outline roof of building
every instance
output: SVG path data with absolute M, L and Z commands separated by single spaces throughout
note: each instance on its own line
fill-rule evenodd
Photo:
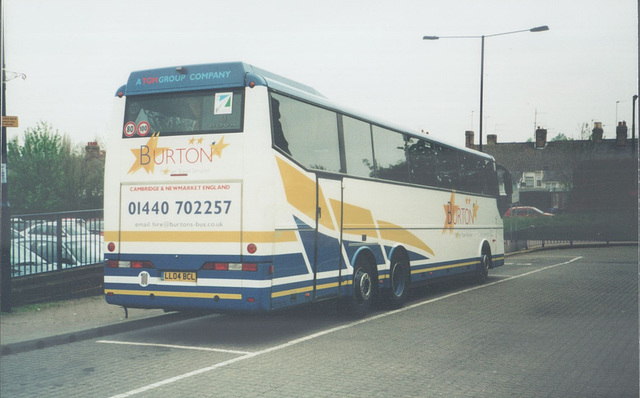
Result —
M 573 170 L 578 163 L 588 160 L 611 159 L 631 159 L 636 155 L 631 148 L 629 139 L 626 146 L 618 146 L 616 139 L 605 139 L 599 142 L 588 140 L 555 141 L 547 142 L 543 148 L 535 148 L 535 142 L 517 143 L 500 143 L 483 145 L 483 152 L 491 155 L 495 158 L 497 163 L 503 165 L 514 175 L 519 175 L 526 171 L 538 171 L 559 172 Z

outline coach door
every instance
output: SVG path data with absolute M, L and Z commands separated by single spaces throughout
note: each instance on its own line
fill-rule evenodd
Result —
M 343 263 L 341 253 L 342 227 L 342 179 L 317 175 L 316 182 L 316 215 L 315 238 L 313 261 L 314 283 L 314 299 L 325 298 L 339 295 L 339 284 Z

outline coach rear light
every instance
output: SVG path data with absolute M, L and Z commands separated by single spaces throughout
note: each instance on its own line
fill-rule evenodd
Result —
M 140 269 L 145 268 L 154 268 L 153 264 L 149 261 L 131 261 L 130 264 L 130 268 Z
M 205 262 L 201 268 L 203 270 L 207 270 L 224 271 L 233 270 L 230 263 L 212 262 Z
M 243 264 L 242 265 L 242 271 L 253 272 L 257 272 L 258 268 L 257 264 L 247 263 Z
M 210 262 L 206 262 L 202 265 L 201 270 L 214 270 L 215 268 L 215 264 L 217 263 Z
M 142 268 L 150 269 L 154 268 L 152 262 L 148 261 L 127 261 L 107 260 L 106 264 L 107 268 L 125 268 L 144 269 Z
M 213 269 L 220 271 L 228 271 L 229 269 L 229 264 L 227 263 L 214 263 L 214 267 Z
M 247 245 L 247 250 L 249 254 L 253 254 L 256 253 L 257 249 L 257 246 L 255 244 L 251 243 Z
M 107 246 L 108 251 L 111 252 L 115 251 L 115 243 L 113 242 L 109 242 Z
M 240 271 L 257 272 L 258 268 L 257 264 L 249 263 L 227 263 L 205 262 L 201 268 L 203 270 L 228 271 Z

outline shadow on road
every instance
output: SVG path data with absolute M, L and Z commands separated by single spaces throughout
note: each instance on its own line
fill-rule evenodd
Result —
M 318 332 L 350 323 L 360 318 L 355 317 L 338 310 L 338 306 L 336 300 L 328 300 L 296 308 L 267 314 L 216 314 L 206 315 L 176 323 L 147 329 L 142 332 L 131 332 L 136 334 L 144 332 L 145 340 L 161 344 L 169 344 L 195 346 L 212 346 L 218 348 L 252 351 L 276 344 L 280 344 Z M 477 286 L 475 282 L 465 279 L 456 279 L 414 287 L 410 292 L 407 305 L 430 299 L 459 290 Z M 383 305 L 379 305 L 368 316 L 374 315 L 389 310 Z M 489 283 L 500 278 L 490 276 L 485 283 Z

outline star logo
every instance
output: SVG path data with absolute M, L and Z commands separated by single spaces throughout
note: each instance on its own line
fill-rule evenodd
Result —
M 443 235 L 448 231 L 452 235 L 457 225 L 464 226 L 475 225 L 479 208 L 478 200 L 473 201 L 469 196 L 460 200 L 465 202 L 461 205 L 456 204 L 456 192 L 452 190 L 450 200 L 444 205 L 445 221 L 442 233 Z M 463 236 L 464 234 L 455 233 L 455 237 Z
M 444 206 L 445 216 L 445 220 L 444 227 L 442 232 L 443 234 L 448 231 L 452 235 L 455 224 L 455 216 L 459 209 L 459 206 L 455 204 L 455 190 L 451 192 L 450 200 Z
M 158 139 L 160 132 L 151 135 L 151 136 L 145 145 L 141 145 L 139 149 L 131 149 L 131 151 L 136 158 L 133 164 L 129 170 L 128 174 L 134 173 L 140 169 L 144 169 L 148 173 L 154 173 L 155 159 L 158 155 L 162 155 L 167 148 L 165 147 L 158 147 Z
M 231 144 L 225 144 L 224 141 L 224 135 L 217 144 L 215 141 L 211 143 L 211 156 L 212 158 L 215 154 L 216 155 L 220 158 L 221 158 L 223 149 L 224 149 Z

